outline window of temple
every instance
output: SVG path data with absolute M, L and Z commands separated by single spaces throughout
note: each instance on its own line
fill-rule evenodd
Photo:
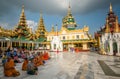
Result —
M 116 35 L 114 35 L 114 38 L 116 38 Z
M 76 39 L 79 39 L 79 35 L 76 35 Z
M 81 35 L 82 40 L 84 37 L 84 35 Z
M 65 40 L 65 36 L 63 36 L 63 40 Z
M 56 44 L 54 44 L 54 49 L 56 49 Z
M 79 42 L 79 47 L 83 47 L 84 46 L 80 43 Z
M 76 38 L 74 37 L 76 36 L 72 36 L 72 39 Z
M 39 44 L 39 47 L 42 47 L 42 44 Z
M 117 35 L 117 38 L 119 38 L 119 35 Z
M 69 36 L 67 36 L 68 41 L 69 40 Z
M 5 42 L 4 45 L 4 47 L 7 47 L 7 42 Z
M 49 40 L 52 40 L 50 38 L 49 36 Z
M 48 37 L 48 42 L 50 39 L 50 37 Z

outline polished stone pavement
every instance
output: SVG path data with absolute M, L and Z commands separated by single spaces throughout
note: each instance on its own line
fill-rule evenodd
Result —
M 21 75 L 17 77 L 4 77 L 3 72 L 3 68 L 1 65 L 0 70 L 0 79 L 120 79 L 120 57 L 110 56 L 108 56 L 100 55 L 94 52 L 84 52 L 76 53 L 68 52 L 60 53 L 56 54 L 54 51 L 52 54 L 51 52 L 52 58 L 49 60 L 45 62 L 47 63 L 43 66 L 40 66 L 39 68 L 38 75 L 27 75 L 25 71 L 21 71 L 21 64 L 16 64 L 16 69 L 20 71 Z

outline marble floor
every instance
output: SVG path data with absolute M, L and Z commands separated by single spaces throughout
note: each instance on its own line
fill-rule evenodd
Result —
M 38 75 L 27 75 L 25 71 L 21 71 L 21 64 L 16 64 L 16 69 L 19 70 L 21 75 L 17 77 L 4 77 L 3 72 L 3 68 L 4 67 L 0 66 L 0 79 L 120 79 L 120 57 L 110 56 L 108 56 L 100 55 L 94 52 L 83 52 L 77 53 L 67 52 L 63 52 L 56 54 L 54 53 L 56 52 L 51 52 L 53 53 L 50 53 L 52 58 L 49 60 L 45 62 L 47 63 L 43 66 L 40 66 L 38 69 Z M 114 73 L 111 75 L 110 71 Z

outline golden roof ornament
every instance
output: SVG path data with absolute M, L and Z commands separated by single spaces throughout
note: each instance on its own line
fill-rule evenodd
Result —
M 22 5 L 22 12 L 24 12 L 24 5 Z
M 42 18 L 42 12 L 40 12 L 40 18 Z
M 25 14 L 24 9 L 24 5 L 22 5 L 22 10 L 19 21 L 18 26 L 27 26 Z
M 44 37 L 46 32 L 46 27 L 45 29 L 44 21 L 42 16 L 42 12 L 40 12 L 40 19 L 38 25 L 38 29 L 37 27 L 36 33 L 37 37 Z
M 69 1 L 68 13 L 68 15 L 73 14 L 71 12 L 71 8 L 70 3 Z

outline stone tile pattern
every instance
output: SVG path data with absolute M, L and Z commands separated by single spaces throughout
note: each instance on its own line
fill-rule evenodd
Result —
M 103 70 L 105 74 L 105 75 L 112 76 L 120 77 L 120 74 L 115 73 L 104 61 L 100 60 L 98 60 L 99 63 Z

